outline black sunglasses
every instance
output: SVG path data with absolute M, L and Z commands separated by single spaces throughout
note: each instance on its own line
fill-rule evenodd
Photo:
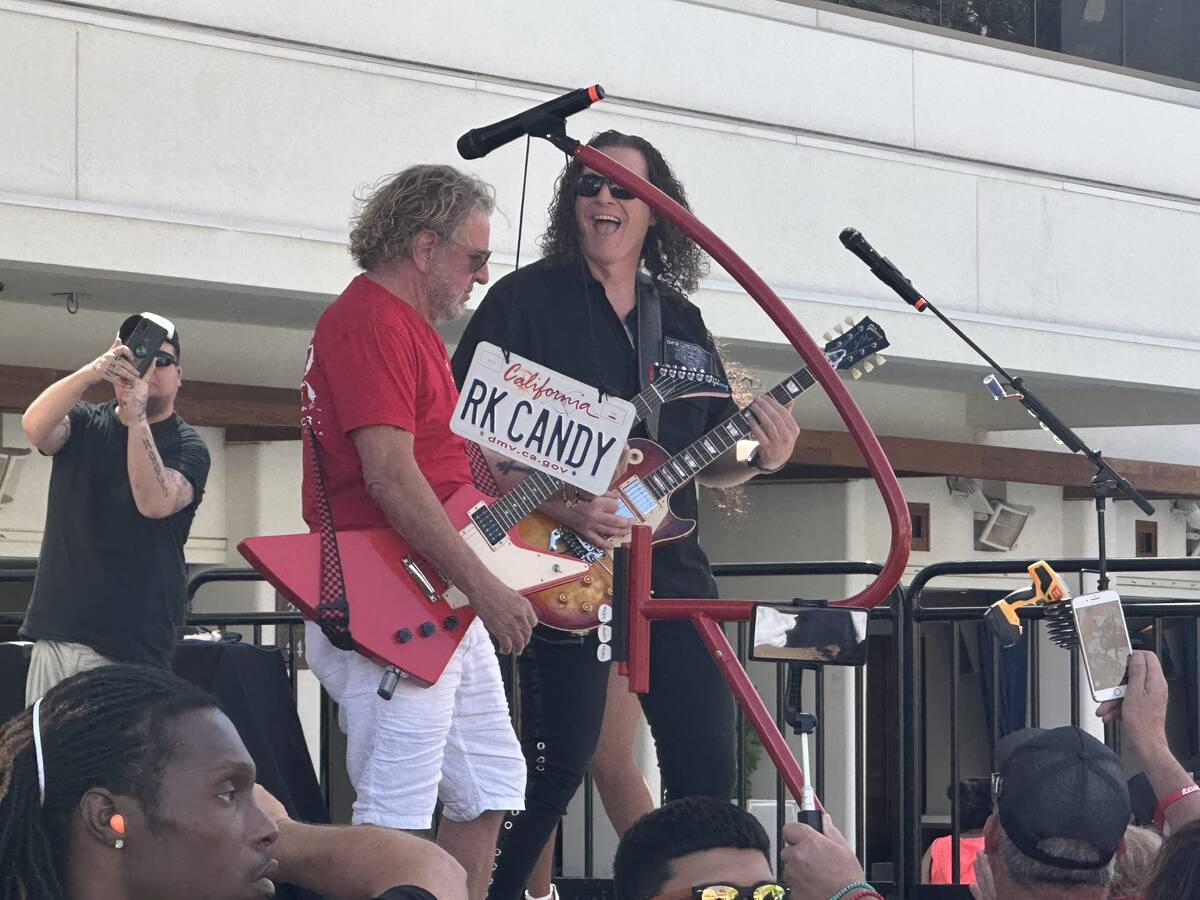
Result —
M 164 351 L 159 351 L 155 353 L 154 358 L 156 367 L 160 368 L 177 364 L 177 358 L 171 354 Z
M 613 198 L 625 200 L 636 199 L 633 193 L 605 176 L 593 173 L 580 175 L 575 185 L 575 195 L 583 197 L 593 197 L 598 195 L 602 187 L 607 185 Z

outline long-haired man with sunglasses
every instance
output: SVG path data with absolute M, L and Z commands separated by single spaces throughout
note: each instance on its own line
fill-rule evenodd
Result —
M 45 389 L 24 412 L 21 425 L 30 443 L 43 454 L 53 457 L 45 526 L 34 590 L 21 633 L 35 641 L 25 693 L 29 704 L 71 674 L 113 662 L 144 663 L 168 669 L 186 605 L 186 573 L 183 548 L 204 490 L 211 459 L 201 436 L 174 411 L 175 400 L 182 383 L 179 334 L 172 324 L 143 376 L 133 364 L 133 354 L 125 344 L 143 317 L 135 314 L 123 321 L 111 346 L 98 358 Z M 80 399 L 89 388 L 110 383 L 115 398 L 99 404 Z
M 488 341 L 617 397 L 631 398 L 641 390 L 645 362 L 658 361 L 700 369 L 725 380 L 721 359 L 697 307 L 688 300 L 704 271 L 704 253 L 686 235 L 616 183 L 571 161 L 559 178 L 539 261 L 504 277 L 490 290 L 469 323 L 454 355 L 454 372 L 461 384 L 479 341 Z M 610 665 L 597 659 L 595 633 L 582 637 L 539 627 L 519 661 L 523 741 L 527 763 L 526 809 L 505 826 L 490 900 L 520 898 L 535 863 L 592 761 L 604 718 Z M 650 692 L 639 697 L 654 738 L 666 794 L 674 799 L 700 795 L 728 800 L 734 789 L 734 706 L 731 693 L 689 621 L 653 623 Z M 750 466 L 726 452 L 703 470 L 698 480 L 711 487 L 731 486 L 786 463 L 799 430 L 789 411 L 769 398 L 752 406 L 758 451 Z M 667 597 L 717 597 L 717 587 L 694 532 L 682 540 L 654 548 L 651 589 Z M 630 519 L 618 515 L 618 501 L 613 493 L 579 502 L 567 495 L 540 508 L 600 551 L 609 551 L 613 538 L 628 532 Z M 675 454 L 737 411 L 729 398 L 699 398 L 665 404 L 650 435 Z M 642 138 L 610 130 L 589 142 L 686 207 L 687 194 L 658 149 Z M 643 808 L 613 816 L 615 806 L 634 806 L 638 797 L 604 801 L 618 829 L 650 807 L 649 794 L 641 793 Z M 671 497 L 675 515 L 697 519 L 697 492 L 686 487 Z M 494 474 L 505 490 L 526 474 L 507 462 Z M 627 747 L 627 776 L 614 782 L 644 789 Z M 546 883 L 529 885 L 543 897 Z

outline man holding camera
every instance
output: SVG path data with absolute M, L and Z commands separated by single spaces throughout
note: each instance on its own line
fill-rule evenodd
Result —
M 161 344 L 142 348 L 141 359 L 150 358 L 144 375 L 135 367 L 136 329 L 145 317 L 135 314 L 124 321 L 112 346 L 98 358 L 44 390 L 23 413 L 22 428 L 33 446 L 53 459 L 45 529 L 33 593 L 21 632 L 34 641 L 25 697 L 29 704 L 71 674 L 117 661 L 169 667 L 186 604 L 186 573 L 183 549 L 207 479 L 211 459 L 202 438 L 173 409 L 182 378 L 179 335 L 172 325 Z M 100 406 L 80 399 L 86 390 L 103 382 L 113 385 L 115 399 Z

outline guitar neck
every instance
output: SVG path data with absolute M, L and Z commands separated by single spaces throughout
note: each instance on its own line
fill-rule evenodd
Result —
M 643 478 L 643 482 L 653 495 L 656 501 L 660 501 L 696 475 L 741 440 L 751 435 L 749 422 L 752 414 L 748 407 L 739 411 L 687 447 L 672 456 Z M 794 373 L 766 394 L 785 406 L 817 382 L 806 366 Z
M 487 509 L 505 533 L 562 489 L 564 482 L 548 474 L 534 470 L 522 481 L 488 505 Z M 664 398 L 652 382 L 630 401 L 634 407 L 636 415 L 635 425 L 662 406 Z

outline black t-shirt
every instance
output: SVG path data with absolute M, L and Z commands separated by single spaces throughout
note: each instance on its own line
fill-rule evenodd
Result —
M 404 885 L 391 888 L 385 892 L 374 900 L 438 900 L 435 896 L 428 891 L 415 885 Z
M 583 265 L 554 265 L 541 260 L 505 276 L 490 289 L 467 326 L 451 362 L 456 380 L 461 387 L 478 342 L 486 341 L 627 400 L 641 391 L 637 352 L 633 344 L 638 332 L 636 306 L 623 325 L 608 300 L 602 286 Z M 660 289 L 663 342 L 661 358 L 665 362 L 704 368 L 726 380 L 722 363 L 697 307 L 679 295 Z M 698 529 L 683 540 L 654 547 L 651 588 L 661 597 L 717 597 L 716 585 L 698 541 Z M 728 398 L 675 399 L 661 407 L 657 442 L 672 453 L 678 452 L 738 410 Z M 689 483 L 672 494 L 671 508 L 677 516 L 696 520 L 698 503 L 694 487 Z M 645 437 L 644 425 L 638 424 L 631 436 Z
M 115 415 L 116 400 L 100 406 L 80 401 L 69 412 L 71 432 L 64 446 L 53 456 L 46 523 L 32 599 L 21 632 L 31 638 L 81 643 L 116 661 L 169 666 L 178 627 L 182 625 L 186 604 L 186 574 L 183 549 L 197 508 L 202 498 L 210 463 L 208 450 L 196 431 L 177 414 L 150 426 L 163 465 L 180 472 L 194 487 L 194 502 L 178 513 L 162 519 L 147 518 L 137 511 L 128 476 L 127 461 L 128 430 Z

